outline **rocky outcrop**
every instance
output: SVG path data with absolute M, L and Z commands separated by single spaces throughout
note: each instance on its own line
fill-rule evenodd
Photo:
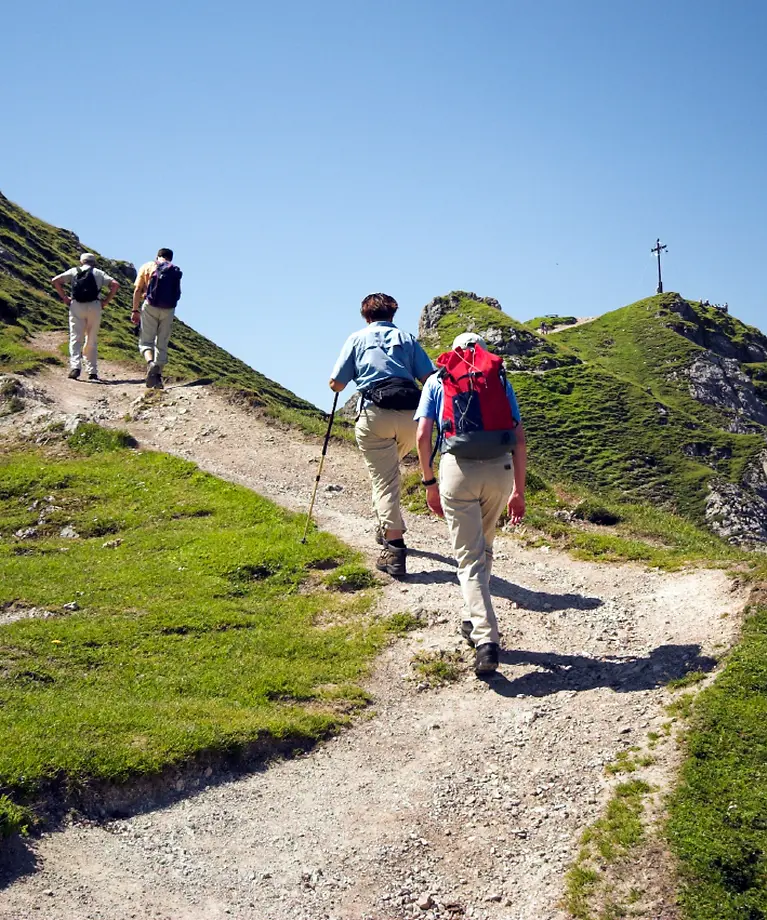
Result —
M 710 484 L 710 490 L 705 505 L 705 517 L 708 525 L 714 533 L 734 544 L 744 544 L 767 543 L 767 500 L 749 490 L 745 490 L 736 484 L 717 479 Z
M 499 302 L 492 297 L 481 297 L 472 292 L 454 291 L 447 295 L 435 298 L 423 308 L 419 322 L 419 340 L 428 347 L 440 345 L 438 327 L 442 319 L 451 312 L 465 315 L 465 331 L 479 332 L 495 353 L 506 356 L 506 367 L 515 370 L 533 370 L 540 371 L 581 362 L 573 356 L 562 354 L 554 345 L 546 341 L 543 337 L 516 323 L 504 313 Z M 492 321 L 478 322 L 465 307 L 465 300 L 490 307 L 504 319 L 495 326 Z
M 682 322 L 671 321 L 666 325 L 689 340 L 721 357 L 735 359 L 741 362 L 754 363 L 767 361 L 767 337 L 757 330 L 733 319 L 726 314 L 721 314 L 714 323 L 703 314 L 699 314 L 691 304 L 679 295 L 675 294 L 664 302 L 662 312 L 676 314 Z M 738 335 L 732 334 L 737 330 Z
M 431 337 L 439 322 L 445 315 L 458 309 L 462 300 L 469 300 L 484 304 L 502 312 L 502 307 L 496 299 L 489 297 L 482 297 L 472 292 L 454 291 L 447 295 L 436 297 L 423 308 L 419 321 L 418 335 L 421 340 L 426 342 Z
M 701 404 L 713 406 L 732 415 L 728 429 L 734 433 L 748 433 L 754 431 L 756 426 L 767 426 L 767 404 L 758 394 L 751 379 L 741 370 L 738 360 L 734 358 L 726 358 L 709 352 L 699 354 L 683 373 L 688 379 L 690 395 Z

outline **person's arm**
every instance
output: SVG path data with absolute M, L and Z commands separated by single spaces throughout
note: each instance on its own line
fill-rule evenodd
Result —
M 331 378 L 329 382 L 330 389 L 334 392 L 341 392 L 345 388 L 347 384 Z
M 525 493 L 527 458 L 525 432 L 521 423 L 515 428 L 516 444 L 513 455 L 514 481 L 513 490 L 507 504 L 510 523 L 514 525 L 520 523 L 525 513 Z
M 149 277 L 149 273 L 143 265 L 136 279 L 134 289 L 131 318 L 133 319 L 136 314 L 140 315 L 141 306 L 146 294 Z
M 53 285 L 60 299 L 68 306 L 71 304 L 71 298 L 64 290 L 64 280 L 69 277 L 69 273 L 65 272 L 51 279 Z
M 119 283 L 113 279 L 109 279 L 109 291 L 107 295 L 102 302 L 102 308 L 106 307 L 111 301 L 114 297 L 119 287 Z
M 427 507 L 439 517 L 444 517 L 438 486 L 431 461 L 432 455 L 432 437 L 434 425 L 434 419 L 422 416 L 418 421 L 416 445 L 423 482 L 431 484 L 425 486 Z
M 341 392 L 355 376 L 356 370 L 354 344 L 354 336 L 350 336 L 345 343 L 334 366 L 329 382 L 330 389 L 334 392 Z

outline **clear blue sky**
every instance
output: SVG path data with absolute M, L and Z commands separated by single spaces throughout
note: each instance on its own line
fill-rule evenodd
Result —
M 358 302 L 370 290 L 388 291 L 400 301 L 399 324 L 414 331 L 422 306 L 436 295 L 460 288 L 495 297 L 518 320 L 549 312 L 595 315 L 652 294 L 657 280 L 650 249 L 658 235 L 668 246 L 664 286 L 693 298 L 727 301 L 736 316 L 764 328 L 766 184 L 767 5 L 759 0 L 668 0 L 638 4 L 629 0 L 386 0 L 306 0 L 164 3 L 9 3 L 2 13 L 4 83 L 0 152 L 0 190 L 42 219 L 75 230 L 88 246 L 138 264 L 170 245 L 186 276 L 180 316 L 254 367 L 326 409 L 331 404 L 327 378 L 344 338 L 361 325 Z

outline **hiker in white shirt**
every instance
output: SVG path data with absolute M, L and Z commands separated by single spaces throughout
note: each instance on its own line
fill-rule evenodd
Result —
M 82 364 L 88 374 L 88 380 L 98 381 L 97 353 L 98 336 L 103 308 L 109 304 L 114 297 L 119 286 L 118 282 L 96 266 L 96 256 L 90 253 L 83 253 L 80 258 L 80 266 L 71 268 L 53 278 L 52 283 L 60 298 L 69 307 L 69 321 L 70 379 L 79 379 Z M 108 285 L 110 289 L 104 299 L 100 300 L 100 291 Z M 64 281 L 70 281 L 70 294 L 64 290 Z

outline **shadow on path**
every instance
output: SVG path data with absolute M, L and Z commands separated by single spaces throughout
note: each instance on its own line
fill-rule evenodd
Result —
M 521 650 L 502 650 L 499 659 L 503 665 L 532 665 L 540 669 L 510 680 L 498 672 L 489 679 L 490 688 L 501 696 L 512 697 L 519 695 L 541 697 L 566 690 L 581 691 L 607 687 L 621 693 L 656 689 L 693 671 L 710 672 L 716 665 L 716 659 L 700 654 L 700 645 L 661 645 L 644 657 L 616 657 L 594 658 L 583 656 Z
M 38 859 L 32 847 L 32 842 L 27 838 L 22 838 L 14 836 L 2 842 L 0 846 L 0 892 L 20 876 L 32 874 L 40 868 Z

